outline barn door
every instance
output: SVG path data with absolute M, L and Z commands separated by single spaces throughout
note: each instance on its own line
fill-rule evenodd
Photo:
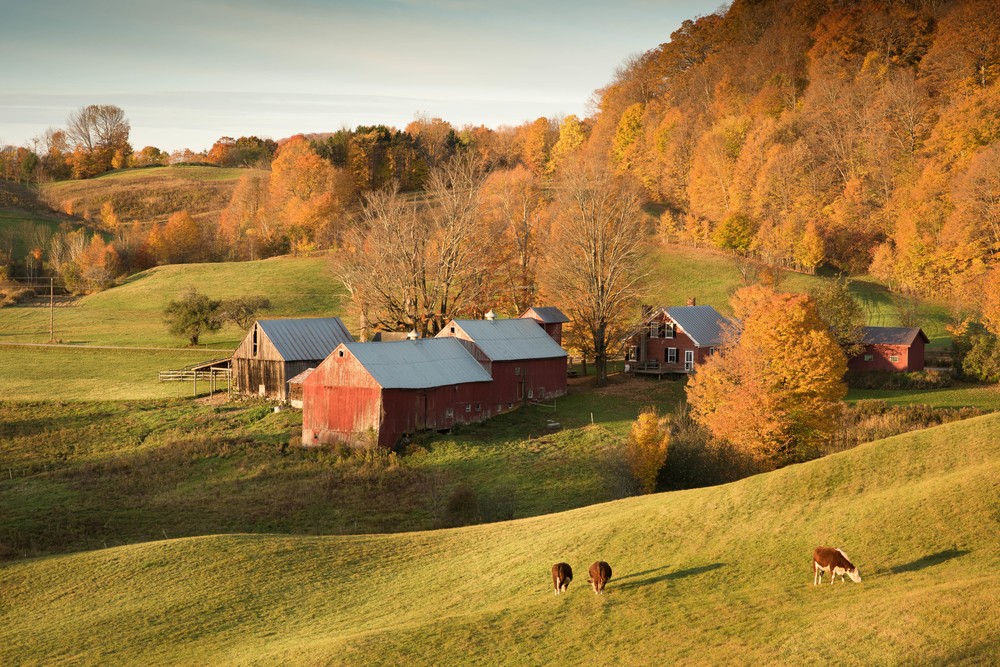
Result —
M 420 393 L 417 397 L 414 421 L 415 430 L 419 431 L 427 428 L 427 397 L 426 393 Z

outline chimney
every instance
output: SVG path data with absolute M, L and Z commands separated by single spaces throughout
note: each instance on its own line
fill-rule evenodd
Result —
M 495 321 L 495 320 L 497 316 L 495 312 L 491 309 L 491 310 L 487 312 L 484 316 L 485 319 L 489 321 Z
M 650 315 L 653 309 L 652 305 L 645 304 L 641 304 L 641 316 L 643 319 Z
M 696 297 L 689 297 L 687 300 L 687 306 L 696 306 Z
M 411 331 L 406 335 L 407 339 L 412 341 L 418 339 L 419 337 L 415 329 L 411 329 Z

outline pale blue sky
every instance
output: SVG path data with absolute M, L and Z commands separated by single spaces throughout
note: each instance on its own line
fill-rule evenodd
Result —
M 216 0 L 0 0 L 0 143 L 21 144 L 50 127 L 62 127 L 69 112 L 88 104 L 116 104 L 124 109 L 132 125 L 131 142 L 137 149 L 150 144 L 167 150 L 208 148 L 219 136 L 255 135 L 277 139 L 299 132 L 317 132 L 378 122 L 402 128 L 418 114 L 442 117 L 456 126 L 516 124 L 542 116 L 584 114 L 591 92 L 610 81 L 615 67 L 626 57 L 664 43 L 684 19 L 716 11 L 721 3 L 701 0 L 621 0 L 614 2 L 447 0 L 373 0 L 366 2 L 327 0 Z

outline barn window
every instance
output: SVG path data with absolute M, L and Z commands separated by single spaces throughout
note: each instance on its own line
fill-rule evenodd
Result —
M 528 399 L 533 399 L 533 389 L 529 389 L 528 392 Z
M 475 408 L 476 412 L 480 412 L 482 409 L 481 403 L 479 402 L 478 401 L 475 405 Z
M 872 354 L 865 354 L 864 357 L 864 361 L 868 362 L 874 360 L 874 355 Z
M 252 356 L 255 357 L 258 355 L 258 330 L 256 326 L 255 326 L 252 332 Z
M 515 367 L 515 376 L 520 376 L 521 374 L 521 367 Z
M 340 357 L 344 357 L 345 355 L 343 350 L 339 350 L 338 352 L 338 356 Z
M 471 413 L 472 409 L 472 404 L 470 403 L 466 403 L 465 410 L 466 413 Z
M 672 322 L 664 323 L 664 338 L 672 339 L 675 338 L 676 325 Z
M 453 325 L 451 328 L 450 326 L 450 332 L 451 334 L 455 334 L 456 333 L 456 329 Z
M 895 363 L 899 362 L 899 356 L 897 355 L 892 355 L 888 358 L 890 362 Z
M 665 359 L 666 363 L 676 363 L 678 359 L 678 348 L 666 348 L 666 357 Z
M 454 416 L 454 412 L 452 408 L 447 408 L 445 414 L 446 419 L 452 419 Z

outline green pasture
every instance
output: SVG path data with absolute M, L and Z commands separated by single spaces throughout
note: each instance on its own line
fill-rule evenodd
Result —
M 169 302 L 179 298 L 191 287 L 216 300 L 249 295 L 262 295 L 270 298 L 272 309 L 261 313 L 261 317 L 335 316 L 343 314 L 347 304 L 342 286 L 330 272 L 328 259 L 321 257 L 280 257 L 259 261 L 161 266 L 132 276 L 120 286 L 80 298 L 55 308 L 55 334 L 57 339 L 69 344 L 180 347 L 187 342 L 169 335 L 162 319 L 162 311 Z M 0 342 L 46 342 L 49 338 L 49 311 L 46 303 L 0 308 Z M 200 342 L 206 347 L 218 350 L 233 350 L 245 333 L 230 323 L 219 332 L 204 335 Z
M 846 400 L 853 402 L 860 400 L 880 400 L 892 405 L 926 405 L 938 408 L 951 408 L 972 407 L 990 411 L 1000 411 L 1000 385 L 986 385 L 962 383 L 956 383 L 952 387 L 931 389 L 894 389 L 886 390 L 850 389 Z
M 843 453 L 722 486 L 632 498 L 551 515 L 457 529 L 387 535 L 325 536 L 221 535 L 159 541 L 14 562 L 0 566 L 5 598 L 0 611 L 0 662 L 7 664 L 160 664 L 513 665 L 813 664 L 920 665 L 993 664 L 1000 660 L 998 516 L 996 481 L 1000 475 L 1000 416 L 991 415 L 871 443 Z M 813 587 L 809 556 L 817 544 L 842 547 L 860 569 L 864 582 Z M 604 596 L 596 596 L 585 584 L 587 565 L 600 558 L 615 571 Z M 555 561 L 570 562 L 576 575 L 566 595 L 553 596 L 548 570 Z M 256 512 L 250 498 L 224 490 L 218 498 Z M 33 493 L 71 501 L 70 493 L 52 486 Z M 118 471 L 125 485 L 141 483 Z
M 16 261 L 23 261 L 30 249 L 24 236 L 25 230 L 31 226 L 36 226 L 44 228 L 50 233 L 58 232 L 63 221 L 54 217 L 12 210 L 0 210 L 0 234 L 8 237 L 13 240 L 12 255 Z M 48 248 L 42 248 L 47 252 Z
M 101 188 L 104 183 L 112 181 L 119 185 L 123 182 L 133 182 L 140 183 L 153 180 L 178 180 L 198 182 L 236 180 L 247 173 L 258 171 L 240 168 L 226 168 L 207 166 L 170 165 L 170 166 L 114 170 L 92 179 L 55 181 L 41 185 L 43 193 L 60 193 L 70 191 L 83 191 Z

